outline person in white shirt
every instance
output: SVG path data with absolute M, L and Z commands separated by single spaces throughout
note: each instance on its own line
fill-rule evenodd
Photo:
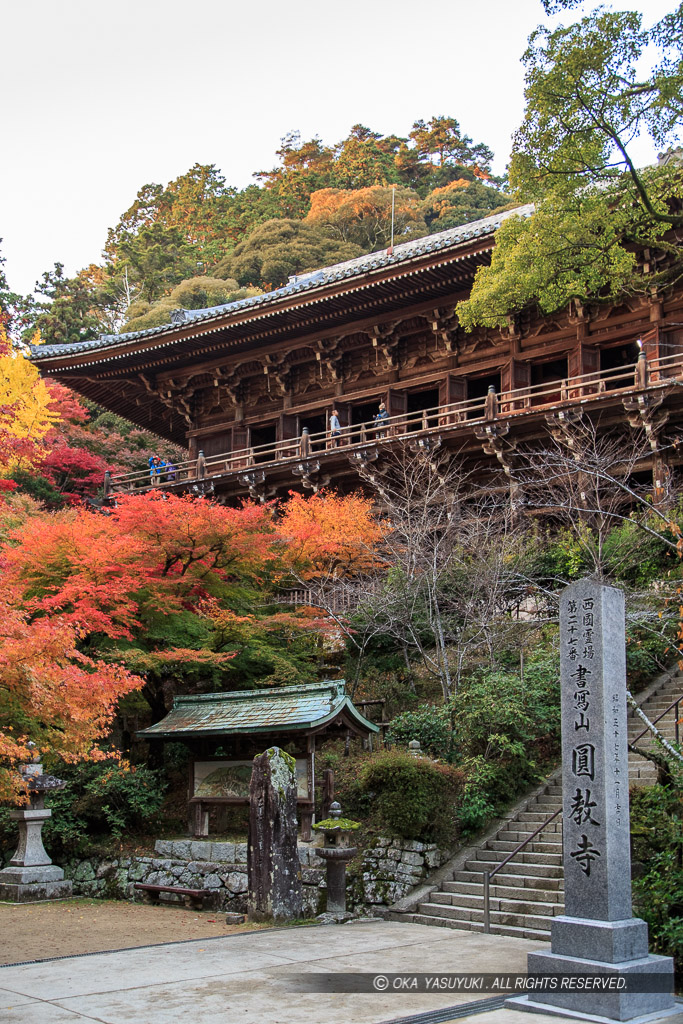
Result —
M 341 434 L 341 426 L 337 409 L 333 409 L 330 416 L 329 425 L 330 435 L 332 439 L 332 447 L 337 447 L 341 441 L 339 441 Z

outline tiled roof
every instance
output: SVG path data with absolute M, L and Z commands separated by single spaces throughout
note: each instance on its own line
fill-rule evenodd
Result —
M 531 217 L 533 206 L 529 204 L 437 233 L 395 245 L 392 255 L 385 249 L 306 274 L 291 278 L 287 285 L 273 291 L 222 305 L 198 310 L 176 310 L 171 312 L 171 324 L 115 335 L 103 335 L 96 339 L 67 345 L 44 345 L 31 347 L 31 354 L 36 360 L 91 351 L 142 338 L 158 336 L 186 323 L 205 322 L 245 310 L 256 310 L 274 305 L 280 300 L 348 279 L 359 277 L 375 270 L 398 265 L 424 255 L 449 249 L 472 239 L 493 234 L 509 216 Z
M 323 724 L 345 710 L 363 733 L 378 732 L 378 727 L 363 717 L 346 695 L 344 679 L 311 685 L 293 686 L 265 690 L 176 697 L 172 709 L 163 720 L 137 734 L 148 738 L 265 733 L 306 730 Z

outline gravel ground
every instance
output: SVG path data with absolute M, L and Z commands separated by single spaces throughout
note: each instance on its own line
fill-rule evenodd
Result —
M 217 936 L 254 930 L 262 926 L 252 924 L 226 925 L 224 912 L 193 911 L 178 907 L 153 906 L 114 901 L 76 898 L 62 901 L 31 904 L 0 903 L 0 965 L 46 958 Z

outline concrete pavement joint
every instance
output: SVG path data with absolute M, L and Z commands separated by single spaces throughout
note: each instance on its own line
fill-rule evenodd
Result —
M 455 1019 L 502 1008 L 507 997 L 502 995 L 487 999 L 474 1001 L 406 1017 L 399 1018 L 384 1022 L 382 1024 L 445 1024 Z

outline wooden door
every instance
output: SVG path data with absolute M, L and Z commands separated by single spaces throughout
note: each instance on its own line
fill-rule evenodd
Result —
M 249 464 L 249 460 L 244 451 L 247 447 L 248 443 L 248 435 L 247 428 L 242 425 L 235 425 L 232 429 L 232 453 L 242 453 L 239 458 L 232 458 L 230 464 L 230 469 L 243 468 Z
M 386 394 L 385 401 L 389 417 L 405 417 L 407 413 L 407 392 L 396 390 L 389 388 Z M 392 435 L 404 433 L 405 429 L 406 420 L 398 418 L 392 423 L 390 431 Z
M 447 409 L 460 402 L 464 402 L 466 398 L 466 377 L 447 373 L 439 386 L 439 408 L 445 411 L 439 416 L 439 422 L 444 425 L 457 422 L 463 418 L 457 409 Z
M 298 452 L 299 428 L 299 417 L 295 414 L 283 412 L 280 417 L 278 432 L 278 457 L 284 458 L 297 456 Z M 293 443 L 288 444 L 289 440 Z

